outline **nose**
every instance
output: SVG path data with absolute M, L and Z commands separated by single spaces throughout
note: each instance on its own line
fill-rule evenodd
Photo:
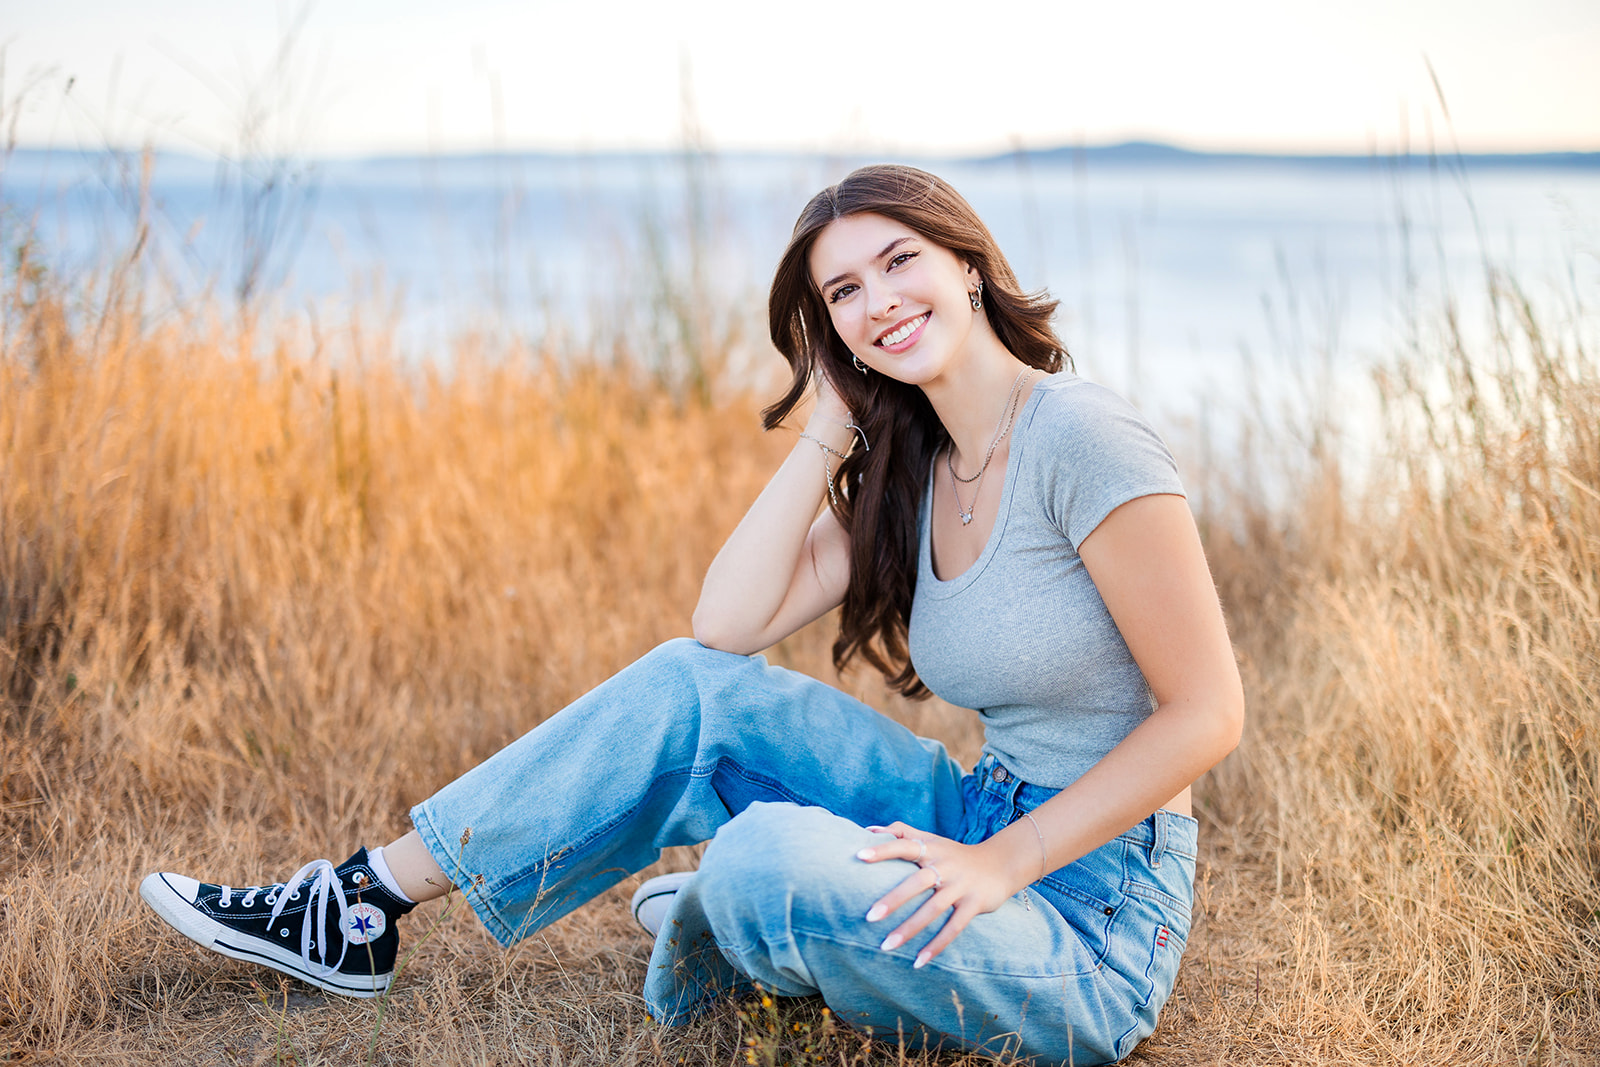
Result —
M 892 314 L 902 306 L 902 301 L 896 289 L 891 285 L 880 283 L 877 287 L 869 289 L 869 309 L 874 318 L 883 318 Z

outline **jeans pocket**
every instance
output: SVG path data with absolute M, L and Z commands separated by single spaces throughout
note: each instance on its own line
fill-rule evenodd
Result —
M 1107 966 L 1118 974 L 1135 992 L 1135 1002 L 1141 1015 L 1147 1014 L 1152 1029 L 1156 1013 L 1171 993 L 1190 929 L 1190 910 L 1188 904 L 1167 893 L 1130 880 L 1125 886 L 1124 903 L 1113 918 L 1111 934 L 1112 950 L 1107 959 Z
M 1149 903 L 1164 918 L 1183 927 L 1185 942 L 1191 915 L 1191 906 L 1189 900 L 1176 895 L 1161 885 L 1131 877 L 1124 881 L 1122 891 L 1126 896 L 1139 898 Z
M 1145 894 L 1137 884 L 1131 885 L 1111 924 L 1110 949 L 1101 974 L 1127 992 L 1128 1027 L 1114 1043 L 1118 1060 L 1131 1053 L 1137 1044 L 1154 1031 L 1159 1013 L 1172 992 L 1189 930 L 1188 909 L 1171 906 L 1177 902 L 1166 893 Z

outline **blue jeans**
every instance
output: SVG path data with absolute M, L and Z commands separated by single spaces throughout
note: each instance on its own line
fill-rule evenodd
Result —
M 1019 782 L 989 754 L 967 775 L 937 741 L 921 738 L 849 696 L 804 675 L 679 639 L 659 647 L 413 809 L 412 819 L 431 852 L 500 942 L 508 945 L 542 928 L 657 858 L 662 848 L 711 840 L 697 874 L 677 895 L 654 947 L 643 993 L 648 1010 L 663 1023 L 685 1022 L 718 995 L 759 986 L 778 995 L 821 995 L 842 1021 L 919 1047 L 941 1045 L 1085 1064 L 1119 1060 L 1154 1028 L 1157 1013 L 1170 992 L 1189 929 L 1195 856 L 1195 820 L 1163 811 L 974 920 L 944 952 L 919 971 L 910 964 L 941 922 L 889 954 L 877 948 L 889 930 L 927 898 L 919 896 L 879 923 L 865 923 L 867 909 L 914 869 L 908 861 L 860 862 L 854 853 L 883 837 L 863 828 L 898 820 L 967 843 L 980 842 L 1050 797 L 1054 791 Z

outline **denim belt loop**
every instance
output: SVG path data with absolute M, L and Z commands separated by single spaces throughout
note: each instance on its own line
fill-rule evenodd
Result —
M 1150 865 L 1152 869 L 1160 869 L 1163 855 L 1167 851 L 1168 843 L 1170 816 L 1166 810 L 1157 810 L 1153 816 L 1154 831 L 1153 842 L 1150 853 Z

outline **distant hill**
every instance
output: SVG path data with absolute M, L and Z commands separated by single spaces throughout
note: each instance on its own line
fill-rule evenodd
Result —
M 1135 141 L 1118 144 L 1030 149 L 980 157 L 930 156 L 920 160 L 904 153 L 878 154 L 789 153 L 734 150 L 711 152 L 712 156 L 723 160 L 781 162 L 827 158 L 862 163 L 893 157 L 930 164 L 1015 165 L 1020 161 L 1045 167 L 1071 166 L 1077 163 L 1129 167 L 1195 168 L 1228 165 L 1343 167 L 1455 165 L 1455 154 L 1279 154 L 1195 151 L 1161 143 Z M 613 151 L 584 152 L 534 151 L 357 157 L 311 157 L 307 161 L 324 173 L 376 168 L 382 170 L 422 165 L 469 169 L 501 163 L 553 163 L 574 162 L 634 166 L 681 161 L 684 153 L 675 150 Z M 129 168 L 137 175 L 139 150 L 87 151 L 75 148 L 44 149 L 20 147 L 0 159 L 0 178 L 9 169 L 13 176 L 28 176 L 62 167 L 72 170 L 108 173 L 107 167 Z M 1468 168 L 1600 169 L 1600 152 L 1466 153 L 1458 158 Z M 221 177 L 220 161 L 189 153 L 157 149 L 154 162 L 164 181 L 215 182 Z
M 1136 141 L 1104 146 L 1064 146 L 1047 149 L 1031 149 L 983 157 L 972 162 L 999 164 L 1024 160 L 1046 166 L 1069 165 L 1081 159 L 1086 163 L 1166 167 L 1253 164 L 1327 166 L 1370 166 L 1375 163 L 1416 166 L 1424 166 L 1432 162 L 1454 164 L 1458 157 L 1454 153 L 1424 154 L 1271 154 L 1195 151 L 1161 143 Z M 1539 153 L 1463 153 L 1458 159 L 1466 166 L 1476 168 L 1600 168 L 1600 152 L 1543 152 Z

